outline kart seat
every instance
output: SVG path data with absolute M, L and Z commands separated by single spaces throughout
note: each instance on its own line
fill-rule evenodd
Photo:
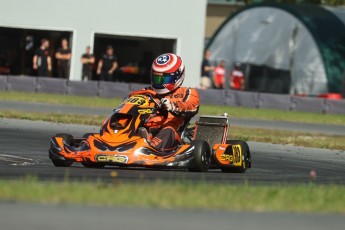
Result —
M 202 140 L 207 141 L 211 148 L 214 144 L 222 144 L 226 143 L 228 128 L 229 125 L 227 116 L 200 116 L 199 120 L 196 123 L 194 133 L 194 140 Z

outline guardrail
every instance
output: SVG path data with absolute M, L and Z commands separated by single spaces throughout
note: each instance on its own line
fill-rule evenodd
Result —
M 210 104 L 232 106 L 238 106 L 261 109 L 262 108 L 275 109 L 287 111 L 300 111 L 321 113 L 334 114 L 345 114 L 345 100 L 333 100 L 321 98 L 305 97 L 287 95 L 263 93 L 242 91 L 236 91 L 228 89 L 224 90 L 218 90 L 214 89 L 204 90 L 199 90 L 201 104 Z M 48 93 L 87 96 L 112 97 L 124 97 L 134 90 L 138 90 L 148 85 L 129 83 L 94 81 L 90 81 L 86 82 L 52 78 L 19 76 L 4 76 L 0 75 L 0 91 L 16 91 L 27 92 Z

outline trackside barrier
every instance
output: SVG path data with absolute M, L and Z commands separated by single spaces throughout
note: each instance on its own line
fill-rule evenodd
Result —
M 7 77 L 2 75 L 0 75 L 0 91 L 4 91 L 7 90 Z
M 274 94 L 264 93 L 266 94 L 261 93 L 260 95 L 259 93 L 258 104 L 258 108 L 275 109 L 279 110 L 283 110 L 287 111 L 292 110 L 291 96 L 289 95 Z
M 235 106 L 247 107 L 252 108 L 258 108 L 259 106 L 259 94 L 254 92 L 239 91 L 229 90 L 230 93 L 231 91 L 230 95 L 233 95 L 235 104 Z
M 296 111 L 303 111 L 321 113 L 326 113 L 326 110 L 325 99 L 320 98 L 304 97 L 292 96 L 291 99 L 292 105 L 291 110 Z
M 68 95 L 87 96 L 99 96 L 99 83 L 96 81 L 85 82 L 83 81 L 68 81 L 67 84 L 67 93 Z
M 325 102 L 326 108 L 325 113 L 338 114 L 345 114 L 345 101 L 344 99 L 342 100 L 325 100 Z
M 7 80 L 7 87 L 6 87 L 8 91 L 17 91 L 32 92 L 36 92 L 37 82 L 36 78 L 28 77 L 8 77 Z
M 200 95 L 200 100 L 202 104 L 209 104 L 246 107 L 253 108 L 259 108 L 275 109 L 287 111 L 299 111 L 336 114 L 345 114 L 345 100 L 331 100 L 323 98 L 309 97 L 302 97 L 287 95 L 263 93 L 242 91 L 208 89 L 210 90 L 198 90 Z M 95 81 L 84 82 L 76 81 L 71 81 L 63 79 L 19 76 L 6 76 L 0 75 L 0 91 L 12 91 L 31 92 L 48 93 L 74 95 L 96 96 L 103 97 L 118 97 L 123 98 L 127 96 L 131 91 L 141 89 L 148 85 L 141 84 Z
M 100 81 L 98 87 L 99 85 L 99 96 L 102 97 L 108 97 L 106 98 L 117 97 L 122 98 L 127 96 L 128 95 L 130 91 L 129 86 L 129 84 L 123 83 L 112 83 Z
M 226 91 L 220 90 L 211 89 L 207 90 L 198 90 L 200 96 L 200 100 L 202 103 L 209 104 L 223 105 L 227 105 Z
M 62 79 L 50 78 L 37 78 L 36 87 L 36 92 L 41 93 L 45 93 L 62 94 L 66 94 L 67 92 L 67 80 Z

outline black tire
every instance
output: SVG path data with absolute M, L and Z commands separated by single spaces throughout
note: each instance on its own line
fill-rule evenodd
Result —
M 250 150 L 248 145 L 245 141 L 239 140 L 228 140 L 227 139 L 226 144 L 239 145 L 241 146 L 242 154 L 242 162 L 241 167 L 223 167 L 221 168 L 222 172 L 231 173 L 243 173 L 249 168 L 251 168 L 251 159 Z
M 69 167 L 73 164 L 73 160 L 66 160 L 52 159 L 52 162 L 55 167 Z
M 87 168 L 101 168 L 105 167 L 105 164 L 104 163 L 94 162 L 81 162 L 82 165 Z
M 52 162 L 54 166 L 59 167 L 69 167 L 73 164 L 73 160 L 65 159 L 66 160 L 56 159 L 52 159 Z M 74 139 L 72 135 L 68 134 L 60 133 L 61 134 L 56 134 L 55 137 L 59 137 L 63 138 L 64 142 L 69 145 L 73 146 L 74 142 Z
M 194 172 L 207 172 L 211 162 L 211 153 L 209 145 L 206 141 L 195 140 L 190 143 L 190 145 L 194 146 L 193 155 L 193 159 L 188 169 L 189 171 Z

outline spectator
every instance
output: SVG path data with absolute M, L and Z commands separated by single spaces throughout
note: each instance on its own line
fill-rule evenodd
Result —
M 201 86 L 203 89 L 207 89 L 211 87 L 211 84 L 212 70 L 215 68 L 210 64 L 209 59 L 212 53 L 208 50 L 206 50 L 204 54 L 204 58 L 202 64 L 202 71 Z
M 225 66 L 225 61 L 223 60 L 221 60 L 219 64 L 214 68 L 213 75 L 213 79 L 214 85 L 216 89 L 224 89 L 226 88 L 225 81 L 225 75 L 226 71 Z
M 33 58 L 33 69 L 37 71 L 38 72 L 38 76 L 50 76 L 50 75 L 52 68 L 51 62 L 51 58 L 49 55 L 49 50 L 48 52 L 49 45 L 49 41 L 46 39 L 42 39 L 41 41 L 41 45 L 35 52 L 35 54 Z
M 245 84 L 244 75 L 242 71 L 241 70 L 241 64 L 236 62 L 235 67 L 230 73 L 230 87 L 235 90 L 244 90 L 245 88 Z
M 97 75 L 100 75 L 100 80 L 105 81 L 112 81 L 113 79 L 113 74 L 116 69 L 117 69 L 118 65 L 117 58 L 114 54 L 114 51 L 112 46 L 108 46 L 106 50 L 106 52 L 98 62 Z
M 92 73 L 93 65 L 95 61 L 93 54 L 91 54 L 91 51 L 90 46 L 87 46 L 86 49 L 86 53 L 83 54 L 81 58 L 82 66 L 82 80 L 84 81 L 88 81 L 92 80 Z
M 69 78 L 69 65 L 71 57 L 71 51 L 68 46 L 68 42 L 66 38 L 63 38 L 61 42 L 61 46 L 57 51 L 55 55 L 55 56 L 57 60 L 58 73 L 58 77 L 63 78 Z

